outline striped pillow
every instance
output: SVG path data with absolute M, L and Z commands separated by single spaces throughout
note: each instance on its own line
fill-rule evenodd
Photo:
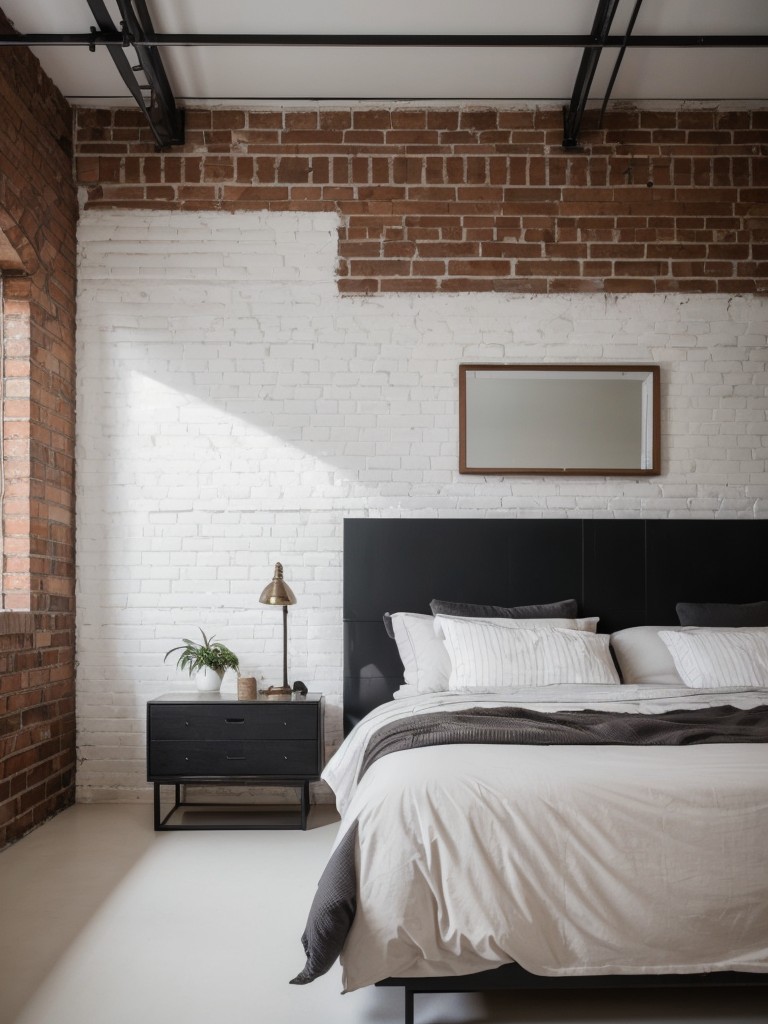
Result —
M 670 651 L 678 673 L 686 686 L 693 688 L 718 688 L 740 686 L 747 688 L 768 688 L 768 628 L 694 628 L 677 631 L 661 631 L 658 635 Z
M 521 626 L 511 629 L 504 625 L 486 621 L 437 616 L 451 661 L 450 689 L 479 689 L 581 684 L 586 685 L 618 685 L 619 681 L 610 655 L 608 635 L 570 629 L 525 627 Z

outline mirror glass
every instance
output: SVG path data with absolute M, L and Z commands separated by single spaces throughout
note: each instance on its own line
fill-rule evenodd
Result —
M 609 475 L 650 475 L 659 473 L 659 367 L 644 365 L 494 365 L 470 364 L 460 366 L 460 473 L 543 473 Z

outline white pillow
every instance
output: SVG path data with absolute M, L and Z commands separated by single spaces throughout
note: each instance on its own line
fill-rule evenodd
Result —
M 486 620 L 439 616 L 452 666 L 449 689 L 547 686 L 552 685 L 614 685 L 619 683 L 609 651 L 609 639 L 607 635 L 556 627 L 538 628 L 534 625 L 522 625 L 511 629 Z
M 610 643 L 616 657 L 623 684 L 647 684 L 684 686 L 683 681 L 675 667 L 675 663 L 669 650 L 659 636 L 660 631 L 679 632 L 684 627 L 669 627 L 648 625 L 627 628 L 611 634 Z
M 686 686 L 694 688 L 722 688 L 727 687 L 768 688 L 768 628 L 722 628 L 690 627 L 679 632 L 666 630 L 659 633 L 660 638 L 669 649 L 677 670 Z
M 404 667 L 404 682 L 420 693 L 437 692 L 447 690 L 451 668 L 450 658 L 441 637 L 435 634 L 433 615 L 399 612 L 391 615 L 391 622 L 400 657 Z M 395 692 L 395 697 L 408 695 L 408 691 L 399 690 Z

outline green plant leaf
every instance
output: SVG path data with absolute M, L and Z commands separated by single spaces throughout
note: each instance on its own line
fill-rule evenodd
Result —
M 183 644 L 173 648 L 165 654 L 164 662 L 172 652 L 181 651 L 177 661 L 177 667 L 181 670 L 187 669 L 190 675 L 204 667 L 208 667 L 217 671 L 223 671 L 230 668 L 237 670 L 239 666 L 239 659 L 234 653 L 222 643 L 218 641 L 214 643 L 214 635 L 208 637 L 202 629 L 198 627 L 204 643 L 195 642 L 183 637 Z

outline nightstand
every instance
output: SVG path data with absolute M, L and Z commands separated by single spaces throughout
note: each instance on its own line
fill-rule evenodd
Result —
M 302 698 L 286 697 L 244 701 L 232 697 L 196 691 L 163 695 L 147 703 L 147 779 L 154 784 L 154 830 L 194 830 L 216 828 L 256 828 L 289 827 L 306 829 L 309 800 L 309 782 L 319 779 L 323 761 L 323 695 L 313 692 Z M 186 787 L 195 784 L 220 785 L 263 785 L 292 787 L 300 790 L 300 809 L 289 825 L 233 824 L 168 824 L 178 808 L 212 806 L 225 810 L 231 804 L 207 805 L 186 803 Z M 165 816 L 161 816 L 161 788 L 164 784 L 175 786 L 175 804 Z

